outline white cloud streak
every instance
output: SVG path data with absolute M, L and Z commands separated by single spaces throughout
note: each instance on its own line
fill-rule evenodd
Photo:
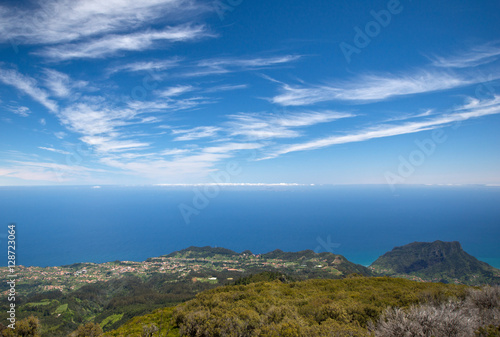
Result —
M 196 26 L 182 25 L 184 26 L 171 27 L 167 28 L 162 31 L 154 31 L 152 30 L 141 32 L 122 35 L 108 35 L 104 37 L 86 42 L 74 44 L 67 44 L 50 47 L 49 46 L 34 54 L 40 55 L 53 60 L 59 61 L 72 59 L 91 58 L 101 58 L 116 54 L 121 51 L 141 51 L 153 48 L 156 42 L 161 41 L 175 42 L 192 40 L 204 37 L 213 36 L 207 32 L 204 26 Z
M 62 150 L 49 147 L 37 147 L 40 149 L 48 151 L 65 155 L 71 155 L 71 153 L 67 151 Z
M 399 125 L 380 125 L 363 130 L 355 133 L 338 136 L 332 136 L 303 143 L 283 146 L 266 157 L 261 159 L 268 159 L 277 157 L 281 155 L 293 152 L 314 150 L 334 145 L 365 141 L 378 138 L 388 137 L 419 132 L 443 127 L 450 124 L 484 116 L 496 114 L 500 114 L 500 96 L 495 96 L 494 99 L 483 101 L 472 99 L 465 105 L 454 110 L 454 112 L 423 121 L 411 122 Z
M 248 88 L 248 85 L 244 84 L 239 84 L 241 85 L 224 85 L 214 86 L 204 90 L 203 92 L 208 93 L 222 92 L 226 91 L 239 90 Z
M 200 13 L 212 10 L 208 5 L 191 0 L 109 0 L 105 1 L 97 0 L 36 0 L 29 8 L 22 8 L 16 5 L 0 5 L 0 41 L 6 42 L 13 41 L 20 44 L 52 44 L 72 42 L 87 38 L 119 33 L 125 30 L 138 30 L 146 24 L 169 22 L 176 22 L 189 19 Z
M 174 148 L 176 149 L 170 149 L 164 150 L 159 153 L 162 156 L 174 156 L 184 154 L 190 152 L 189 150 L 185 149 L 180 149 Z
M 88 82 L 84 81 L 72 81 L 68 75 L 52 69 L 44 69 L 45 76 L 45 84 L 47 88 L 51 91 L 54 96 L 62 98 L 69 97 L 73 89 L 78 88 L 82 88 L 88 85 Z
M 81 138 L 82 141 L 94 147 L 99 154 L 105 154 L 111 152 L 120 152 L 132 150 L 137 149 L 141 149 L 149 146 L 151 144 L 144 142 L 140 142 L 132 140 L 124 140 L 116 139 L 117 137 L 115 135 L 111 136 L 97 136 L 89 135 Z
M 116 66 L 108 68 L 108 73 L 113 74 L 113 73 L 122 72 L 157 72 L 177 67 L 181 60 L 177 58 L 173 58 L 173 59 L 150 61 L 135 62 Z
M 187 85 L 180 85 L 173 87 L 167 88 L 159 92 L 158 95 L 162 97 L 171 97 L 178 96 L 183 94 L 194 90 L 193 86 Z
M 464 68 L 475 67 L 484 64 L 490 63 L 495 61 L 499 59 L 500 55 L 500 46 L 498 42 L 490 43 L 479 46 L 477 46 L 466 52 L 449 57 L 445 57 L 435 56 L 431 58 L 433 66 L 439 67 L 452 68 Z
M 166 156 L 177 155 L 172 160 L 158 159 L 148 159 L 128 161 L 122 157 L 112 156 L 102 158 L 101 162 L 109 166 L 137 174 L 141 176 L 146 176 L 152 179 L 163 180 L 179 179 L 181 176 L 190 179 L 201 179 L 205 178 L 207 174 L 215 170 L 214 165 L 220 161 L 231 157 L 233 152 L 258 149 L 262 147 L 262 144 L 254 143 L 241 143 L 231 142 L 212 147 L 199 149 L 194 153 L 191 151 L 179 151 L 176 149 L 171 153 L 167 150 Z M 190 153 L 187 155 L 182 155 L 182 153 Z
M 98 103 L 76 103 L 62 110 L 58 115 L 62 123 L 69 129 L 82 135 L 81 140 L 87 144 L 93 146 L 98 153 L 117 152 L 140 148 L 149 147 L 149 143 L 132 140 L 124 136 L 122 128 L 132 125 L 146 123 L 149 121 L 139 118 L 138 112 L 131 109 L 114 109 Z
M 292 86 L 287 84 L 283 84 L 281 89 L 282 93 L 272 98 L 270 102 L 284 106 L 300 106 L 311 105 L 319 102 L 332 101 L 350 101 L 362 103 L 384 100 L 390 98 L 400 96 L 432 92 L 460 87 L 472 84 L 479 83 L 481 79 L 473 77 L 468 78 L 445 72 L 438 72 L 422 71 L 410 75 L 396 76 L 364 76 L 355 80 L 334 85 L 310 86 Z
M 283 55 L 285 56 L 280 56 L 264 58 L 243 58 L 239 59 L 235 58 L 211 59 L 198 62 L 198 67 L 217 68 L 231 68 L 235 67 L 242 68 L 259 68 L 271 66 L 288 63 L 295 61 L 301 58 L 301 56 L 295 55 Z
M 341 118 L 354 117 L 354 115 L 350 113 L 331 111 L 313 112 L 289 113 L 282 115 L 276 115 L 242 114 L 244 113 L 228 116 L 232 120 L 227 123 L 229 132 L 231 136 L 243 136 L 252 139 L 292 138 L 301 136 L 301 133 L 293 128 L 306 127 L 321 123 L 331 122 Z
M 42 89 L 38 87 L 38 84 L 36 80 L 30 77 L 24 75 L 12 69 L 4 69 L 0 68 L 0 81 L 8 85 L 12 86 L 31 97 L 34 100 L 38 102 L 44 106 L 52 112 L 56 112 L 58 108 L 57 103 L 51 100 L 47 92 Z
M 196 127 L 191 129 L 177 130 L 171 130 L 174 135 L 181 134 L 178 136 L 173 141 L 187 141 L 204 138 L 212 137 L 216 136 L 220 129 L 221 128 L 209 126 L 202 126 L 200 127 Z
M 18 161 L 9 161 L 10 165 L 9 166 L 0 168 L 0 175 L 31 181 L 44 181 L 54 183 L 60 183 L 72 181 L 80 181 L 90 178 L 92 172 L 105 172 L 105 171 L 86 167 L 81 165 L 66 165 L 53 162 Z
M 189 109 L 196 109 L 199 105 L 210 104 L 214 102 L 204 97 L 192 97 L 180 99 L 174 99 L 166 97 L 159 100 L 151 101 L 132 101 L 127 103 L 127 106 L 131 109 L 142 112 L 155 112 L 162 111 L 160 112 L 175 111 Z
M 31 114 L 31 110 L 28 107 L 24 106 L 19 106 L 21 107 L 14 107 L 10 108 L 9 106 L 9 110 L 10 110 L 14 113 L 22 117 L 27 117 Z
M 247 58 L 218 58 L 203 60 L 198 62 L 194 65 L 193 69 L 180 74 L 181 77 L 196 77 L 225 74 L 228 73 L 270 68 L 287 64 L 296 61 L 302 57 L 298 55 L 284 55 L 282 56 Z

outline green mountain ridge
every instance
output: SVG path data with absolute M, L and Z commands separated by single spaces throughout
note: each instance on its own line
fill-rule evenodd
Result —
M 169 257 L 187 256 L 192 257 L 209 257 L 215 255 L 232 256 L 241 255 L 236 252 L 226 248 L 206 246 L 202 247 L 194 246 L 189 247 L 178 251 L 175 251 L 167 255 L 162 256 Z
M 279 249 L 263 254 L 254 254 L 248 250 L 238 253 L 226 248 L 205 246 L 201 247 L 192 246 L 182 250 L 173 252 L 163 257 L 170 258 L 201 259 L 221 259 L 226 258 L 239 259 L 240 262 L 247 260 L 261 261 L 265 260 L 288 263 L 293 265 L 285 265 L 278 268 L 290 273 L 300 272 L 300 270 L 309 269 L 308 273 L 317 274 L 317 277 L 323 278 L 319 270 L 327 268 L 338 271 L 338 276 L 343 275 L 345 276 L 354 273 L 366 276 L 372 276 L 375 274 L 368 268 L 363 266 L 349 261 L 344 256 L 328 252 L 317 253 L 312 250 L 306 250 L 295 252 L 285 252 Z M 256 271 L 264 271 L 269 268 L 261 268 Z
M 390 276 L 408 277 L 421 278 L 422 281 L 437 281 L 447 283 L 461 283 L 470 285 L 489 284 L 500 284 L 500 271 L 486 263 L 479 260 L 464 251 L 459 242 L 455 241 L 451 242 L 438 241 L 430 242 L 415 242 L 402 246 L 396 247 L 391 251 L 386 253 L 373 262 L 370 268 L 377 273 Z

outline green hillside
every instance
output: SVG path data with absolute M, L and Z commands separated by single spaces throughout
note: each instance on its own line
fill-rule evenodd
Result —
M 141 336 L 142 332 L 153 324 L 157 327 L 162 326 L 163 333 L 169 332 L 169 336 L 306 336 L 369 336 L 367 327 L 370 321 L 375 322 L 387 307 L 401 307 L 406 308 L 414 304 L 464 298 L 467 290 L 465 286 L 448 285 L 436 283 L 420 283 L 402 279 L 354 277 L 340 280 L 311 280 L 287 283 L 279 280 L 221 287 L 200 293 L 194 299 L 176 307 L 158 311 L 150 315 L 134 319 L 115 331 L 108 332 L 106 336 Z
M 145 315 L 132 318 L 118 328 L 104 333 L 100 325 L 93 323 L 83 324 L 65 336 L 78 337 L 253 337 L 261 336 L 274 337 L 396 337 L 408 336 L 439 337 L 500 337 L 500 287 L 487 287 L 476 289 L 462 285 L 449 285 L 441 283 L 425 283 L 406 280 L 400 278 L 352 276 L 341 280 L 311 280 L 291 282 L 276 273 L 265 273 L 247 278 L 248 284 L 225 286 L 202 292 L 193 299 L 175 307 L 162 308 Z M 21 336 L 39 336 L 44 327 L 36 317 L 31 316 L 18 322 L 18 329 L 12 330 L 0 324 L 0 336 L 10 337 Z M 121 314 L 114 314 L 100 324 L 116 318 Z M 257 282 L 261 278 L 274 280 L 269 282 Z

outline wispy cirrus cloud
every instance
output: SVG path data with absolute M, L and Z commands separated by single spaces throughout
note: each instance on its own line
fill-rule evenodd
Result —
M 15 107 L 7 107 L 9 110 L 18 115 L 22 117 L 27 117 L 31 114 L 31 110 L 28 107 L 24 106 L 19 106 Z
M 500 42 L 489 43 L 474 47 L 470 50 L 448 57 L 436 56 L 430 57 L 433 66 L 448 68 L 465 68 L 474 67 L 496 61 L 500 58 Z
M 174 141 L 187 141 L 204 138 L 212 137 L 216 136 L 221 129 L 219 127 L 207 126 L 202 126 L 189 129 L 182 129 L 172 130 L 172 134 L 177 135 L 174 139 Z
M 277 150 L 270 152 L 267 156 L 261 159 L 268 159 L 277 157 L 281 155 L 294 152 L 314 150 L 334 145 L 365 141 L 378 138 L 388 137 L 425 131 L 443 127 L 458 122 L 489 115 L 500 114 L 500 96 L 495 96 L 493 99 L 487 100 L 470 99 L 468 103 L 447 114 L 442 114 L 433 118 L 422 121 L 418 121 L 399 124 L 384 124 L 378 125 L 353 133 L 349 133 L 342 135 L 337 135 L 318 139 L 302 143 L 282 146 Z
M 168 149 L 146 154 L 126 152 L 110 152 L 100 160 L 103 164 L 126 171 L 162 179 L 170 179 L 174 176 L 188 176 L 198 178 L 204 177 L 213 170 L 217 163 L 232 157 L 237 153 L 244 151 L 253 151 L 266 148 L 269 144 L 260 140 L 284 137 L 297 137 L 301 134 L 293 129 L 334 121 L 341 118 L 353 117 L 353 114 L 331 111 L 314 112 L 290 113 L 286 115 L 240 114 L 229 117 L 230 121 L 219 126 L 203 126 L 186 129 L 172 129 L 170 133 L 176 137 L 172 141 L 181 142 L 186 142 L 185 148 Z M 209 147 L 205 141 L 199 144 L 198 140 L 210 138 L 213 145 Z M 245 137 L 245 142 L 238 141 L 237 137 Z
M 170 87 L 162 90 L 157 93 L 161 97 L 171 97 L 178 96 L 183 94 L 194 90 L 194 87 L 190 85 L 177 85 L 179 86 Z
M 141 1 L 127 0 L 111 0 L 107 1 L 93 0 L 36 0 L 29 6 L 22 7 L 15 4 L 6 4 L 0 5 L 0 42 L 13 41 L 19 44 L 29 44 L 33 45 L 65 43 L 108 34 L 114 34 L 130 30 L 137 30 L 147 24 L 170 22 L 177 22 L 190 19 L 201 13 L 214 10 L 208 4 L 191 0 L 145 0 Z
M 204 37 L 215 36 L 208 32 L 204 26 L 199 26 L 181 25 L 183 26 L 169 27 L 163 30 L 152 30 L 120 35 L 108 35 L 101 38 L 79 43 L 58 45 L 51 47 L 47 47 L 35 53 L 36 54 L 57 61 L 86 58 L 101 58 L 116 54 L 121 51 L 141 51 L 153 48 L 156 42 L 162 41 L 167 42 L 174 42 L 194 40 Z
M 387 74 L 375 75 L 371 74 L 363 75 L 353 79 L 332 84 L 310 85 L 299 84 L 295 85 L 287 84 L 265 76 L 269 80 L 281 85 L 281 93 L 271 98 L 270 102 L 284 106 L 299 106 L 310 105 L 321 102 L 336 101 L 344 101 L 362 103 L 384 100 L 395 97 L 433 92 L 452 89 L 483 82 L 486 80 L 478 74 L 465 71 L 459 68 L 470 68 L 497 61 L 500 57 L 500 43 L 497 41 L 475 47 L 468 51 L 448 57 L 434 56 L 430 58 L 432 62 L 430 67 L 409 73 L 404 73 L 399 75 Z M 499 79 L 500 75 L 489 76 L 488 81 Z M 448 68 L 447 70 L 438 68 Z
M 183 149 L 173 148 L 174 149 L 170 149 L 162 150 L 159 154 L 159 155 L 164 156 L 177 156 L 183 154 L 189 153 L 191 151 L 187 149 Z
M 71 155 L 71 153 L 67 151 L 59 149 L 56 149 L 52 147 L 42 147 L 40 146 L 37 148 L 48 151 L 65 155 Z
M 157 158 L 157 154 L 150 158 L 136 158 L 129 160 L 121 155 L 116 155 L 104 157 L 100 160 L 103 164 L 142 176 L 147 176 L 151 179 L 162 180 L 167 180 L 178 179 L 182 177 L 197 180 L 206 178 L 207 174 L 215 170 L 214 166 L 222 160 L 232 157 L 235 152 L 253 150 L 260 148 L 264 145 L 257 143 L 247 143 L 230 142 L 214 146 L 201 148 L 194 150 L 184 150 L 180 149 L 166 150 L 167 152 L 161 155 L 175 158 Z
M 111 74 L 119 72 L 139 72 L 148 71 L 148 72 L 152 71 L 157 72 L 177 67 L 180 63 L 181 59 L 179 58 L 174 58 L 170 59 L 162 60 L 147 61 L 135 62 L 118 65 L 108 68 L 108 73 Z
M 201 177 L 213 170 L 215 165 L 221 161 L 232 157 L 235 153 L 266 148 L 269 144 L 261 141 L 273 138 L 292 137 L 299 137 L 300 133 L 294 129 L 322 123 L 331 122 L 341 118 L 353 117 L 353 114 L 331 111 L 314 112 L 290 113 L 286 115 L 240 114 L 229 117 L 230 121 L 219 126 L 203 126 L 186 129 L 174 129 L 170 131 L 175 137 L 173 141 L 186 142 L 187 148 L 179 148 L 164 150 L 147 156 L 133 155 L 134 161 L 129 160 L 128 154 L 115 154 L 104 158 L 102 163 L 124 170 L 144 173 L 144 169 L 150 175 L 167 179 L 173 174 L 192 175 Z M 218 145 L 208 146 L 202 146 L 196 141 L 209 138 Z M 245 136 L 245 142 L 237 141 L 237 137 Z
M 91 168 L 86 167 L 82 165 L 68 165 L 47 161 L 22 161 L 10 160 L 6 166 L 0 168 L 0 176 L 4 176 L 14 178 L 31 181 L 42 181 L 54 183 L 62 183 L 77 180 L 84 180 L 90 178 L 91 173 L 100 172 L 105 172 L 104 170 Z
M 293 62 L 301 58 L 301 55 L 280 55 L 282 56 L 260 57 L 255 57 L 251 58 L 245 57 L 221 58 L 215 58 L 198 61 L 193 65 L 190 66 L 188 70 L 180 74 L 181 77 L 196 77 L 225 74 L 228 73 L 262 69 L 280 66 Z
M 396 117 L 392 117 L 386 120 L 385 122 L 401 121 L 423 117 L 430 116 L 436 113 L 435 112 L 435 111 L 431 109 L 428 109 L 424 111 L 419 113 L 401 114 L 400 115 Z
M 310 105 L 321 102 L 332 101 L 370 102 L 388 99 L 393 97 L 432 92 L 460 87 L 481 82 L 481 79 L 473 76 L 463 76 L 447 72 L 437 71 L 421 71 L 411 74 L 406 74 L 398 76 L 390 75 L 366 75 L 354 80 L 331 85 L 296 85 L 282 84 L 281 90 L 281 94 L 277 95 L 270 99 L 270 102 L 284 106 L 301 106 Z
M 71 130 L 71 131 L 87 135 L 94 135 L 114 133 L 118 127 L 125 126 L 131 120 L 136 117 L 136 113 L 129 109 L 113 109 L 100 105 L 97 103 L 77 103 L 63 109 L 60 114 L 61 122 Z
M 157 60 L 138 62 L 112 66 L 106 71 L 110 74 L 123 71 L 126 72 L 132 72 L 147 71 L 151 73 L 159 79 L 165 76 L 166 71 L 170 71 L 168 75 L 175 78 L 185 78 L 211 76 L 220 75 L 237 72 L 242 72 L 254 70 L 267 69 L 288 64 L 301 59 L 300 55 L 276 55 L 278 56 L 260 57 L 242 57 L 220 58 L 213 58 L 196 61 L 190 61 L 179 57 L 175 57 L 165 60 Z M 227 90 L 233 90 L 243 88 L 244 85 L 220 85 L 220 91 Z
M 230 73 L 272 68 L 278 66 L 282 66 L 298 60 L 302 57 L 298 55 L 277 55 L 279 56 L 259 57 L 242 57 L 220 58 L 214 58 L 197 61 L 190 61 L 176 56 L 166 60 L 156 60 L 130 63 L 113 66 L 107 69 L 108 74 L 120 72 L 136 72 L 145 71 L 149 72 L 158 79 L 164 78 L 166 71 L 170 70 L 168 75 L 175 78 L 184 78 L 199 77 L 221 75 Z M 211 92 L 241 89 L 247 86 L 240 83 L 240 85 L 221 85 L 206 89 L 205 92 Z
M 215 68 L 231 68 L 235 67 L 242 68 L 250 68 L 252 69 L 266 67 L 288 63 L 295 61 L 302 57 L 299 55 L 285 55 L 283 56 L 264 57 L 248 58 L 223 58 L 204 60 L 199 62 L 198 65 L 200 67 Z
M 242 113 L 229 116 L 230 120 L 227 124 L 230 136 L 243 136 L 252 139 L 292 138 L 302 135 L 296 128 L 311 126 L 317 124 L 331 122 L 342 118 L 355 117 L 351 113 L 331 111 L 310 111 L 308 112 L 302 112 L 288 113 L 284 115 L 268 114 L 267 115 L 259 114 Z
M 91 146 L 100 154 L 106 154 L 112 152 L 121 152 L 145 148 L 151 145 L 150 143 L 138 141 L 131 139 L 121 139 L 115 135 L 97 135 L 89 135 L 81 138 L 82 141 Z
M 127 102 L 127 106 L 132 109 L 142 112 L 156 112 L 160 111 L 165 112 L 169 112 L 190 109 L 195 109 L 202 105 L 214 103 L 212 102 L 214 101 L 208 98 L 199 96 L 194 97 L 180 98 L 174 99 L 167 97 L 161 99 L 150 101 L 133 101 Z
M 131 139 L 123 128 L 133 125 L 149 123 L 149 120 L 141 117 L 139 112 L 132 109 L 110 107 L 103 103 L 98 101 L 96 102 L 75 103 L 61 110 L 58 116 L 62 124 L 66 126 L 68 129 L 81 135 L 81 140 L 85 143 L 91 146 L 99 153 L 104 153 L 117 151 L 119 152 L 133 149 L 149 147 L 150 143 Z
M 213 154 L 225 154 L 236 151 L 245 150 L 252 150 L 262 148 L 264 145 L 260 143 L 254 143 L 250 142 L 246 143 L 231 142 L 220 145 L 216 146 L 211 146 L 203 148 L 202 153 Z
M 63 98 L 70 96 L 73 89 L 80 89 L 88 85 L 88 81 L 73 81 L 68 75 L 52 69 L 44 69 L 45 79 L 44 78 L 45 85 L 52 93 L 54 96 Z
M 180 102 L 189 100 L 193 101 L 197 101 L 201 104 L 205 104 L 210 103 L 209 98 L 197 96 L 181 99 L 175 97 L 180 96 L 189 93 L 196 92 L 204 94 L 215 93 L 236 90 L 241 90 L 246 88 L 249 86 L 242 84 L 239 85 L 215 85 L 217 86 L 208 85 L 196 87 L 191 85 L 178 85 L 170 87 L 155 91 L 156 95 L 161 98 L 165 98 L 169 102 L 175 102 L 178 106 Z
M 31 98 L 44 106 L 52 112 L 56 112 L 58 109 L 57 103 L 49 98 L 49 94 L 44 90 L 39 87 L 38 82 L 34 79 L 28 76 L 24 75 L 13 69 L 6 69 L 0 68 L 0 81 L 8 85 L 12 86 L 31 97 Z
M 222 92 L 226 91 L 239 90 L 248 88 L 248 85 L 244 84 L 240 84 L 238 85 L 222 85 L 212 86 L 208 88 L 203 90 L 203 92 L 208 93 Z

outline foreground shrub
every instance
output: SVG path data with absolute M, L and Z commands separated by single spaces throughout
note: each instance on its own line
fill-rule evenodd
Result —
M 80 326 L 74 333 L 69 336 L 73 337 L 102 337 L 103 335 L 103 331 L 99 324 L 98 324 L 90 322 L 88 323 Z
M 30 316 L 28 317 L 17 321 L 15 325 L 15 329 L 10 328 L 2 325 L 0 329 L 0 336 L 5 337 L 14 337 L 18 336 L 29 337 L 40 337 L 41 326 L 38 318 L 34 316 Z
M 376 337 L 404 337 L 409 336 L 435 337 L 454 336 L 459 337 L 482 336 L 495 336 L 494 326 L 500 324 L 500 287 L 486 287 L 481 290 L 472 289 L 468 291 L 464 300 L 456 300 L 443 303 L 433 303 L 417 306 L 412 306 L 408 309 L 394 308 L 387 309 L 378 321 L 376 326 L 372 325 L 371 329 Z

